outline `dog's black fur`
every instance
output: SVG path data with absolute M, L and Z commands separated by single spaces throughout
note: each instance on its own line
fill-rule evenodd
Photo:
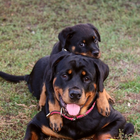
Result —
M 128 135 L 134 133 L 134 127 L 131 123 L 126 123 L 125 118 L 118 111 L 114 110 L 112 106 L 110 106 L 111 112 L 109 117 L 104 117 L 98 113 L 96 103 L 93 110 L 87 115 L 82 118 L 72 121 L 62 116 L 63 122 L 63 126 L 59 132 L 55 132 L 51 130 L 50 118 L 46 118 L 46 116 L 50 111 L 50 104 L 55 105 L 59 104 L 63 109 L 64 113 L 69 117 L 77 117 L 70 114 L 67 108 L 67 104 L 75 104 L 80 106 L 79 114 L 84 114 L 91 106 L 97 99 L 99 90 L 103 90 L 103 81 L 107 78 L 109 70 L 107 65 L 100 60 L 82 56 L 70 54 L 62 51 L 58 54 L 50 57 L 50 68 L 48 72 L 47 70 L 46 76 L 47 98 L 46 105 L 42 109 L 31 121 L 28 125 L 27 128 L 24 140 L 40 140 L 48 136 L 52 136 L 60 138 L 69 138 L 75 140 L 88 137 L 93 136 L 93 140 L 103 140 L 111 138 L 115 138 L 119 136 L 119 129 L 123 130 L 124 128 L 124 133 Z
M 94 58 L 99 58 L 100 56 L 100 52 L 98 42 L 102 41 L 101 40 L 100 35 L 97 29 L 93 25 L 89 24 L 80 24 L 70 27 L 68 27 L 64 29 L 60 32 L 58 36 L 59 40 L 54 46 L 52 51 L 51 55 L 56 54 L 62 50 L 67 50 L 65 51 L 71 52 L 75 54 L 79 54 L 87 56 Z M 45 98 L 44 92 L 46 91 L 44 85 L 43 79 L 45 70 L 49 70 L 49 67 L 47 67 L 49 60 L 49 56 L 46 56 L 37 61 L 31 73 L 27 75 L 20 76 L 10 75 L 1 71 L 0 72 L 0 76 L 8 81 L 15 82 L 26 81 L 28 85 L 30 91 L 38 100 L 39 98 L 39 108 L 40 108 L 45 105 L 46 97 Z M 113 101 L 111 97 L 105 91 L 100 91 L 101 94 L 100 95 L 97 101 L 98 111 L 104 116 L 109 116 L 110 112 L 110 110 L 108 100 L 112 100 Z
M 60 32 L 58 36 L 59 40 L 54 46 L 51 55 L 59 52 L 63 49 L 66 49 L 67 51 L 75 53 L 93 57 L 98 58 L 100 57 L 100 52 L 98 44 L 98 40 L 100 42 L 101 40 L 100 35 L 97 29 L 93 25 L 89 24 L 80 24 L 70 27 L 68 27 L 64 29 Z M 1 71 L 0 72 L 0 77 L 4 78 L 5 80 L 17 83 L 18 82 L 22 81 L 26 81 L 28 85 L 30 91 L 38 100 L 40 97 L 40 96 L 42 89 L 44 72 L 47 66 L 49 60 L 49 56 L 46 56 L 37 61 L 31 73 L 27 75 L 21 76 L 17 76 L 8 74 Z

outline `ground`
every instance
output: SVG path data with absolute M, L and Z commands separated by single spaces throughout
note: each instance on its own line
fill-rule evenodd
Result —
M 140 139 L 140 65 L 140 13 L 140 4 L 139 0 L 125 0 L 121 1 L 111 0 L 77 0 L 79 1 L 71 0 L 67 0 L 63 1 L 59 0 L 23 0 L 25 1 L 17 0 L 0 0 L 0 71 L 4 71 L 11 74 L 22 75 L 30 73 L 35 62 L 40 58 L 46 55 L 49 55 L 53 46 L 58 40 L 58 33 L 67 26 L 71 26 L 80 23 L 90 23 L 95 25 L 98 29 L 101 35 L 100 51 L 102 52 L 101 59 L 109 65 L 110 71 L 109 76 L 105 82 L 105 87 L 109 93 L 115 100 L 114 108 L 121 112 L 126 117 L 127 121 L 132 122 L 135 127 L 135 133 L 131 140 L 136 140 Z M 23 139 L 25 133 L 26 127 L 28 123 L 38 111 L 37 106 L 38 102 L 36 100 L 29 92 L 25 82 L 15 84 L 7 82 L 0 78 L 0 139 L 5 140 L 18 140 Z M 50 136 L 49 140 L 54 140 Z

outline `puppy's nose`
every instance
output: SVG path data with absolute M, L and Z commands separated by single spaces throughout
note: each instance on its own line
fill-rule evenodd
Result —
M 93 51 L 92 50 L 92 54 L 94 57 L 98 57 L 99 53 L 99 51 L 97 50 Z
M 80 89 L 70 89 L 69 93 L 69 97 L 73 100 L 79 100 L 80 99 L 82 94 Z

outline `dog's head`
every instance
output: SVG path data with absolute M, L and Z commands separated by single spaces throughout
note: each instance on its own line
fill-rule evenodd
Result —
M 58 37 L 62 48 L 65 49 L 70 52 L 77 54 L 79 54 L 96 58 L 99 58 L 100 56 L 100 52 L 98 42 L 102 41 L 101 40 L 100 35 L 96 27 L 95 27 L 91 24 L 79 24 L 74 26 L 65 28 L 65 29 L 60 32 Z
M 46 87 L 48 92 L 52 95 L 54 92 L 54 96 L 60 103 L 60 104 L 70 116 L 77 116 L 78 114 L 82 114 L 86 112 L 86 111 L 93 101 L 96 95 L 99 91 L 103 91 L 103 81 L 107 78 L 109 71 L 109 70 L 108 66 L 98 59 L 94 59 L 89 57 L 78 55 L 69 54 L 65 56 L 63 55 L 59 57 L 59 63 L 57 59 L 56 59 L 58 54 L 54 56 L 51 67 L 50 82 L 52 86 L 52 87 Z M 50 85 L 46 84 L 46 86 Z M 48 91 L 51 90 L 53 91 Z

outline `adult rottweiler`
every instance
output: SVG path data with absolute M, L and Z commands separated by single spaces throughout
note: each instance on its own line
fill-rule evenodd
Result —
M 65 50 L 69 52 L 71 52 L 75 54 L 79 54 L 95 58 L 99 58 L 100 56 L 100 52 L 98 42 L 102 41 L 101 40 L 100 35 L 96 27 L 95 27 L 91 24 L 79 24 L 71 27 L 68 27 L 64 29 L 60 32 L 58 36 L 59 40 L 54 46 L 51 55 L 54 54 L 55 54 L 61 51 L 61 50 Z M 41 58 L 35 65 L 32 71 L 29 75 L 19 76 L 10 75 L 0 71 L 0 76 L 5 79 L 9 81 L 15 82 L 26 81 L 28 85 L 30 91 L 38 100 L 39 98 L 39 105 L 40 107 L 45 105 L 46 99 L 46 91 L 45 82 L 43 82 L 44 72 L 45 71 L 47 71 L 47 67 L 49 59 L 49 55 L 45 57 Z M 108 101 L 109 100 L 113 101 L 111 97 L 106 92 L 104 88 L 102 92 L 101 90 L 99 93 L 99 97 L 97 100 L 97 106 L 99 113 L 100 113 L 104 116 L 109 116 L 110 112 L 110 107 Z
M 101 40 L 101 38 L 97 28 L 91 24 L 80 24 L 70 27 L 68 27 L 61 31 L 58 36 L 59 40 L 60 41 L 55 44 L 51 54 L 55 54 L 63 50 L 74 53 L 74 54 L 78 54 L 95 58 L 100 58 L 100 52 L 98 42 L 102 41 Z M 112 102 L 114 102 L 114 101 L 106 91 L 105 89 L 101 92 L 99 92 L 99 98 L 97 99 L 97 103 L 98 111 L 104 116 L 109 116 L 110 112 L 110 110 L 108 100 Z M 40 96 L 39 105 L 40 107 L 45 105 L 46 100 L 46 96 L 45 92 L 46 92 L 45 82 L 43 82 L 43 86 L 41 91 L 42 91 Z
M 119 135 L 119 129 L 123 130 L 124 136 L 134 133 L 134 127 L 131 123 L 127 123 L 124 117 L 110 105 L 111 112 L 109 117 L 105 117 L 99 114 L 97 107 L 97 100 L 99 95 L 99 91 L 104 91 L 103 81 L 107 78 L 109 71 L 108 66 L 99 59 L 91 58 L 79 55 L 75 55 L 67 52 L 61 51 L 63 52 L 51 56 L 49 61 L 50 63 L 50 68 L 48 72 L 47 70 L 46 77 L 46 84 L 47 94 L 46 105 L 42 109 L 29 123 L 27 127 L 25 136 L 24 140 L 41 140 L 47 136 L 51 136 L 59 138 L 64 138 L 77 140 L 78 139 L 93 137 L 93 140 L 104 140 L 112 138 L 117 138 Z M 59 117 L 62 117 L 62 121 L 60 124 L 60 128 L 58 125 Z M 54 123 L 49 120 L 53 118 Z M 62 127 L 60 131 L 58 130 Z M 55 131 L 53 130 L 55 127 Z

